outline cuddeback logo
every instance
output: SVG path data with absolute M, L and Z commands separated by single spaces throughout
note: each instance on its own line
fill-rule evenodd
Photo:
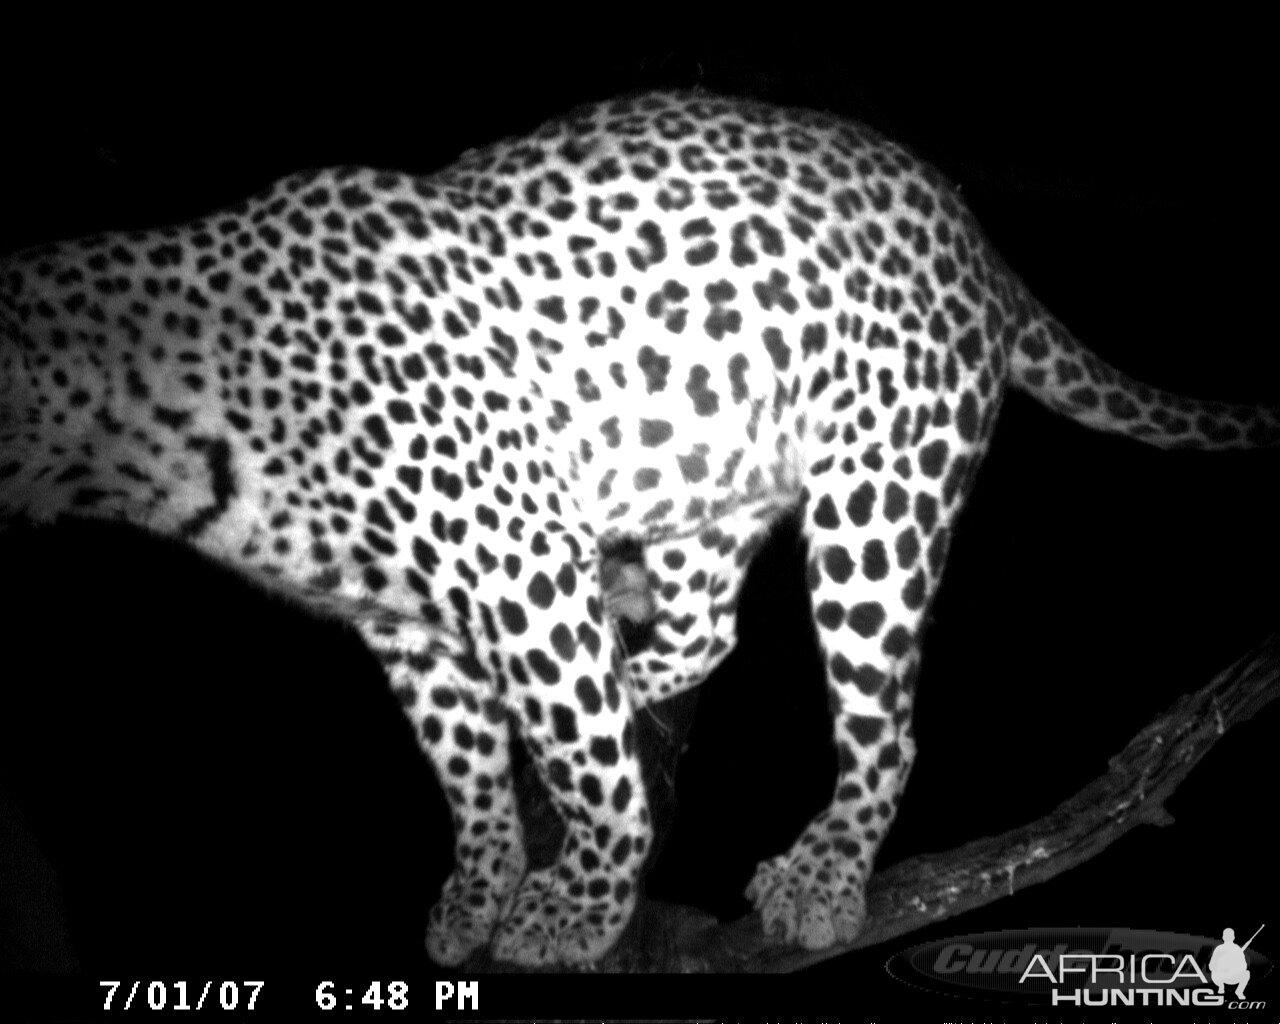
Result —
M 1234 929 L 1226 928 L 1220 938 L 1130 929 L 1051 929 L 984 933 L 937 940 L 897 953 L 885 966 L 897 981 L 947 995 L 1059 1006 L 1182 1006 L 1262 1009 L 1267 1002 L 1251 998 L 1256 984 L 1270 973 L 1272 963 L 1252 945 L 1261 927 L 1242 946 L 1236 943 Z

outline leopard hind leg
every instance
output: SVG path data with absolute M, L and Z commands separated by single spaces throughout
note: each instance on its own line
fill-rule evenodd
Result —
M 958 507 L 957 494 L 946 495 L 934 472 L 935 449 L 923 443 L 891 465 L 882 460 L 864 459 L 850 478 L 831 470 L 806 480 L 802 531 L 808 543 L 807 574 L 813 617 L 825 668 L 837 758 L 837 776 L 831 804 L 812 820 L 789 850 L 759 865 L 746 893 L 761 913 L 765 931 L 812 949 L 853 941 L 866 918 L 865 889 L 876 853 L 895 816 L 915 755 L 911 716 L 915 680 L 920 662 L 919 637 L 928 603 L 946 554 L 950 518 Z

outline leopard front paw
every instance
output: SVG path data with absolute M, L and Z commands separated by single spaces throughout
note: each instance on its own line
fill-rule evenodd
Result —
M 524 856 L 507 856 L 494 858 L 491 871 L 454 872 L 445 883 L 441 895 L 429 914 L 426 946 L 429 957 L 441 966 L 451 966 L 463 962 L 475 951 L 488 943 L 525 870 Z
M 833 858 L 823 848 L 797 843 L 791 851 L 760 863 L 746 891 L 746 896 L 761 913 L 764 932 L 808 949 L 823 949 L 835 944 L 852 942 L 860 932 L 866 919 L 865 892 L 865 874 L 852 860 L 844 861 Z
M 583 886 L 564 880 L 554 868 L 529 873 L 515 895 L 494 939 L 493 954 L 496 958 L 531 967 L 586 965 L 599 960 L 616 942 L 629 920 L 635 905 L 634 887 L 626 885 L 627 895 L 621 899 L 613 898 L 616 888 L 601 898 L 592 898 L 584 894 L 573 895 Z

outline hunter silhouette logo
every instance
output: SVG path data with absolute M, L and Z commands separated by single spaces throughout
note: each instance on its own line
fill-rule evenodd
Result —
M 1217 987 L 1218 993 L 1222 995 L 1227 985 L 1236 985 L 1236 999 L 1243 999 L 1245 988 L 1251 977 L 1247 964 L 1244 952 L 1265 926 L 1264 923 L 1243 946 L 1237 946 L 1234 942 L 1235 934 L 1233 928 L 1225 928 L 1222 934 L 1223 941 L 1213 952 L 1209 965 L 1211 980 Z

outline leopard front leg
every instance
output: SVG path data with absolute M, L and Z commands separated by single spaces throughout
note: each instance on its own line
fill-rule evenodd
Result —
M 498 596 L 491 607 L 483 597 L 477 602 L 483 629 L 477 643 L 479 659 L 498 675 L 536 768 L 567 831 L 555 865 L 528 873 L 512 898 L 493 940 L 494 957 L 531 966 L 590 963 L 600 958 L 614 944 L 631 917 L 638 894 L 640 872 L 653 836 L 635 743 L 629 696 L 619 677 L 619 653 L 604 617 L 595 558 L 557 560 L 529 573 L 522 604 Z M 587 537 L 570 546 L 587 551 Z
M 413 726 L 415 736 L 430 760 L 446 796 L 453 817 L 455 865 L 429 915 L 426 945 L 430 958 L 443 965 L 455 965 L 489 942 L 501 915 L 526 871 L 526 857 L 511 771 L 509 726 L 506 709 L 489 680 L 479 676 L 475 666 L 454 656 L 408 626 L 367 621 L 357 624 L 360 632 L 387 672 L 391 686 Z
M 837 779 L 832 804 L 812 821 L 788 851 L 759 865 L 746 893 L 761 913 L 765 932 L 813 949 L 854 940 L 866 917 L 865 890 L 876 853 L 893 820 L 915 753 L 910 714 L 919 655 L 917 637 L 932 582 L 945 552 L 947 530 L 936 515 L 929 517 L 934 533 L 932 546 L 909 516 L 892 519 L 871 515 L 883 501 L 893 509 L 909 507 L 907 491 L 896 481 L 863 477 L 852 495 L 817 489 L 827 478 L 811 480 L 804 529 L 809 541 L 808 578 L 819 641 L 825 660 L 838 761 Z

